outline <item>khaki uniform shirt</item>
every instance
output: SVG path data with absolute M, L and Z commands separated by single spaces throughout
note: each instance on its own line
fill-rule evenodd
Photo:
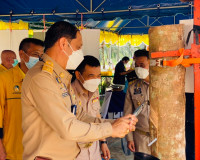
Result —
M 112 135 L 112 127 L 110 123 L 94 124 L 97 122 L 101 122 L 98 118 L 89 117 L 85 112 L 83 112 L 81 107 L 77 108 L 76 117 L 71 111 L 71 105 L 77 103 L 71 85 L 71 75 L 46 54 L 44 54 L 43 59 L 44 62 L 40 61 L 27 73 L 22 86 L 22 126 L 24 134 L 23 139 L 24 152 L 23 157 L 24 160 L 33 160 L 37 156 L 47 157 L 53 160 L 74 160 L 80 151 L 76 141 L 86 142 L 93 141 L 108 137 Z M 85 122 L 93 122 L 95 123 L 83 123 Z
M 7 67 L 6 69 L 1 63 L 0 65 L 0 72 L 8 71 Z
M 6 72 L 1 72 L 0 75 L 0 128 L 3 128 L 3 139 L 2 139 L 7 155 L 6 159 L 15 160 L 22 160 L 23 149 L 22 142 L 22 138 L 23 134 L 22 129 L 22 125 L 21 127 L 22 122 L 21 97 L 21 87 L 23 79 L 25 75 L 18 65 L 13 68 L 9 70 Z
M 149 96 L 148 98 L 149 92 L 149 84 L 148 84 L 142 80 L 138 79 L 134 81 L 130 84 L 127 90 L 124 107 L 124 115 L 130 114 L 134 114 L 133 113 L 136 109 L 138 107 L 144 102 L 149 100 Z M 146 104 L 143 109 L 141 113 L 138 116 L 138 121 L 136 125 L 136 129 L 137 129 L 144 132 L 149 132 L 149 118 L 150 108 L 148 104 Z M 127 141 L 133 141 L 133 132 L 130 132 L 127 136 Z
M 85 112 L 94 117 L 100 117 L 100 113 L 99 112 L 100 108 L 99 97 L 99 93 L 97 89 L 95 92 L 89 92 L 89 95 L 86 94 L 83 89 L 79 81 L 77 79 L 72 83 L 72 87 L 74 90 L 75 95 L 77 99 L 78 104 L 82 107 Z M 99 141 L 96 141 L 92 143 L 84 143 L 80 142 L 78 143 L 81 149 L 81 151 L 76 159 L 77 160 L 101 160 L 100 152 Z

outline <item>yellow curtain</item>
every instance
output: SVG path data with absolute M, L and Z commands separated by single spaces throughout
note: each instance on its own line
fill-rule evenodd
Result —
M 19 23 L 12 22 L 14 23 L 0 21 L 0 30 L 6 30 L 10 29 L 15 30 L 28 30 L 28 23 L 26 22 L 24 22 L 20 20 Z
M 117 44 L 118 42 L 119 38 L 118 34 L 110 32 L 105 31 L 101 31 L 100 34 L 100 42 L 101 44 L 104 40 L 106 42 L 104 43 Z
M 131 38 L 131 45 L 135 46 L 139 46 L 143 41 L 146 45 L 149 45 L 149 36 L 147 35 L 132 35 Z
M 101 44 L 104 40 L 106 44 L 119 44 L 119 46 L 122 46 L 129 42 L 130 43 L 134 46 L 138 46 L 143 42 L 147 45 L 149 45 L 149 39 L 148 35 L 119 35 L 115 33 L 106 31 L 101 31 L 100 34 L 100 42 Z M 0 21 L 0 30 L 5 30 L 9 29 L 16 30 L 28 30 L 28 23 L 21 20 L 17 23 L 13 22 L 14 23 Z M 32 31 L 33 30 L 29 31 L 29 35 L 33 35 Z
M 119 35 L 115 33 L 105 31 L 101 31 L 100 34 L 100 43 L 104 42 L 103 41 L 108 44 L 108 43 L 111 44 L 118 44 L 119 41 L 119 46 L 122 46 L 129 42 L 133 46 L 138 46 L 143 42 L 147 45 L 149 45 L 149 38 L 147 34 L 145 35 Z

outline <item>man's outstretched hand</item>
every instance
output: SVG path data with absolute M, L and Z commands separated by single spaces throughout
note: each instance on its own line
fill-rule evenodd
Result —
M 131 131 L 135 131 L 135 126 L 138 120 L 134 115 L 128 114 L 130 115 L 127 115 L 116 120 L 114 122 L 112 125 L 113 130 L 112 137 L 117 137 L 121 138 L 123 137 Z

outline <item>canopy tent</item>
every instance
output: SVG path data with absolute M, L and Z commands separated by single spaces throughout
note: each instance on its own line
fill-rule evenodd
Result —
M 0 20 L 7 21 L 16 21 L 21 20 L 25 21 L 30 22 L 30 27 L 39 27 L 43 26 L 44 14 L 45 16 L 45 22 L 54 22 L 62 20 L 69 21 L 74 24 L 80 26 L 82 22 L 84 27 L 91 28 L 96 28 L 109 31 L 115 32 L 119 34 L 147 34 L 150 26 L 155 26 L 171 24 L 176 24 L 182 19 L 186 19 L 193 18 L 192 12 L 193 6 L 192 2 L 181 2 L 178 0 L 166 0 L 161 2 L 160 0 L 93 0 L 59 0 L 55 1 L 47 0 L 27 0 L 29 1 L 20 0 L 16 1 L 12 0 L 0 0 Z

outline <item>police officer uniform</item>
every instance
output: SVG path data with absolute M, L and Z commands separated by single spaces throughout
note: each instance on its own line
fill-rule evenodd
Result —
M 23 134 L 22 129 L 22 124 L 21 126 L 22 121 L 21 116 L 22 118 L 21 101 L 21 87 L 23 79 L 25 76 L 24 72 L 22 71 L 18 65 L 13 68 L 9 70 L 6 72 L 1 72 L 0 75 L 0 126 L 1 130 L 0 131 L 4 133 L 0 133 L 5 149 L 7 155 L 6 159 L 15 160 L 22 160 L 23 147 L 22 144 L 22 138 Z
M 73 89 L 77 99 L 78 104 L 82 107 L 85 112 L 94 117 L 101 117 L 99 112 L 100 108 L 99 97 L 99 91 L 97 90 L 94 92 L 90 92 L 88 91 L 89 94 L 87 96 L 86 94 L 83 89 L 83 88 L 78 80 L 76 79 L 72 84 Z M 87 143 L 81 142 L 78 143 L 80 147 L 81 151 L 76 159 L 77 160 L 101 160 L 101 156 L 100 152 L 99 141 L 96 141 L 92 143 L 91 142 Z
M 129 141 L 134 141 L 136 152 L 143 152 L 148 154 L 152 153 L 150 151 L 150 147 L 148 147 L 149 141 L 150 141 L 149 136 L 150 138 L 149 129 L 149 119 L 150 107 L 148 101 L 149 103 L 149 84 L 143 80 L 139 79 L 138 79 L 129 84 L 129 86 L 126 95 L 124 109 L 124 115 L 131 114 L 142 104 L 145 102 L 146 102 L 144 107 L 142 111 L 138 116 L 138 121 L 136 125 L 136 129 L 135 132 L 130 132 L 126 137 L 128 142 Z
M 84 142 L 89 142 L 108 137 L 112 135 L 112 127 L 110 122 L 98 124 L 96 123 L 102 121 L 98 118 L 90 117 L 82 110 L 82 108 L 77 106 L 76 99 L 71 84 L 71 75 L 46 54 L 43 55 L 43 60 L 37 63 L 33 68 L 29 70 L 24 80 L 22 88 L 22 125 L 24 133 L 23 140 L 24 150 L 23 159 L 28 160 L 33 160 L 37 156 L 45 157 L 54 160 L 74 160 L 80 151 L 77 141 Z M 83 123 L 85 122 L 95 122 L 93 123 Z

